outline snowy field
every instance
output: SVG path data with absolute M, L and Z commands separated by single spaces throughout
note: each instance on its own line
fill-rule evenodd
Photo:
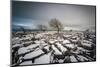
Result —
M 82 32 L 60 32 L 59 34 L 55 32 L 50 31 L 48 32 L 25 32 L 27 33 L 20 32 L 22 33 L 17 32 L 13 32 L 12 35 L 12 43 L 11 41 L 12 45 L 11 49 L 12 55 L 12 66 L 21 65 L 27 65 L 44 64 L 50 64 L 65 63 L 82 62 L 88 62 L 95 61 L 96 59 L 96 35 L 94 33 L 90 32 L 86 33 Z

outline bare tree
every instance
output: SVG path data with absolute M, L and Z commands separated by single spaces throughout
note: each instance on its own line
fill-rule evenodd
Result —
M 49 22 L 50 26 L 56 30 L 57 30 L 58 34 L 60 30 L 61 31 L 63 29 L 63 25 L 62 24 L 59 20 L 55 18 L 56 19 L 53 19 Z
M 44 31 L 48 30 L 46 29 L 48 28 L 44 25 L 39 25 L 37 26 L 39 30 Z
M 20 29 L 24 32 L 22 33 L 26 33 L 26 31 L 24 27 L 20 26 Z
M 90 37 L 89 29 L 86 29 L 84 32 L 84 37 L 87 39 L 91 38 Z

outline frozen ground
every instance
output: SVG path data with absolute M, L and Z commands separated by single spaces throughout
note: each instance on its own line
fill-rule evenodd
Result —
M 32 32 L 33 33 L 14 33 L 13 37 L 12 38 L 12 65 L 25 65 L 40 64 L 44 64 L 61 63 L 67 63 L 76 62 L 80 62 L 95 61 L 96 57 L 95 55 L 96 47 L 95 41 L 96 37 L 95 39 L 95 34 L 90 34 L 92 33 L 88 34 L 91 35 L 87 38 L 83 32 L 74 32 L 76 33 L 68 32 L 62 32 L 58 34 L 59 33 L 53 32 L 40 32 L 36 33 Z

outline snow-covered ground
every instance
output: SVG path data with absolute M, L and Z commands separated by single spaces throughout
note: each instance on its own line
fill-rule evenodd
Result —
M 86 39 L 83 34 L 83 32 L 71 33 L 63 32 L 58 34 L 55 32 L 51 32 L 52 31 L 48 32 L 44 32 L 34 33 L 36 34 L 32 33 L 28 33 L 21 35 L 21 37 L 18 36 L 21 34 L 16 34 L 16 36 L 12 38 L 12 65 L 24 65 L 41 64 L 47 64 L 51 63 L 49 64 L 56 63 L 63 63 L 80 62 L 91 61 L 95 61 L 96 56 L 95 55 L 96 48 L 95 48 L 96 46 L 94 42 L 95 35 L 90 35 L 94 37 L 91 37 Z

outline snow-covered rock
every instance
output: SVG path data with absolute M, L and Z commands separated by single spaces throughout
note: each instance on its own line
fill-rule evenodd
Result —
M 72 49 L 76 47 L 75 46 L 74 44 L 67 44 L 64 46 L 68 46 L 67 47 Z
M 27 59 L 35 57 L 43 53 L 45 53 L 41 50 L 37 50 L 35 51 L 34 51 L 24 56 L 24 59 Z
M 76 58 L 74 56 L 70 56 L 71 63 L 72 62 L 78 62 Z
M 42 56 L 35 60 L 34 64 L 46 64 L 50 63 L 50 55 L 52 54 L 49 53 L 47 54 L 46 54 L 43 56 Z
M 18 53 L 18 54 L 22 54 L 27 52 L 30 51 L 25 48 L 27 47 L 21 47 L 23 48 L 19 48 Z
M 86 57 L 80 55 L 77 55 L 79 60 L 82 61 L 87 61 L 85 60 L 89 61 L 88 60 Z
M 82 43 L 83 46 L 92 47 L 93 43 L 89 41 L 85 40 L 83 40 Z
M 71 42 L 68 40 L 63 40 L 63 44 L 66 44 Z
M 26 61 L 20 64 L 21 65 L 31 65 L 32 63 L 32 61 Z
M 24 45 L 22 44 L 16 44 L 11 47 L 13 48 L 18 47 L 22 47 Z
M 52 48 L 55 52 L 55 54 L 61 54 L 59 55 L 63 54 L 53 45 L 52 44 Z
M 51 31 L 49 32 L 42 32 L 36 33 L 34 36 L 33 33 L 29 34 L 31 33 L 27 34 L 24 34 L 24 36 L 20 38 L 18 37 L 13 37 L 12 42 L 13 45 L 12 46 L 13 50 L 12 48 L 12 53 L 14 53 L 14 48 L 17 47 L 18 47 L 18 55 L 26 53 L 24 56 L 20 56 L 19 59 L 22 63 L 19 65 L 24 65 L 39 64 L 47 64 L 51 62 L 52 61 L 52 63 L 56 63 L 54 62 L 56 61 L 60 63 L 63 63 L 64 61 L 69 62 L 87 61 L 91 58 L 86 58 L 86 57 L 82 55 L 82 52 L 87 54 L 90 55 L 91 50 L 85 48 L 88 48 L 86 47 L 91 48 L 93 44 L 92 41 L 94 39 L 84 40 L 80 40 L 81 36 L 82 37 L 85 39 L 84 37 L 78 34 L 75 34 L 78 32 L 61 32 L 59 36 L 58 35 L 55 30 L 54 32 Z M 57 58 L 59 59 L 54 61 L 53 60 L 54 60 L 53 56 L 56 55 L 61 55 L 59 56 L 64 58 L 62 59 Z M 33 60 L 24 61 L 23 63 L 22 60 L 23 59 L 30 59 L 35 58 L 33 57 L 38 57 L 38 58 L 35 59 L 33 64 L 32 61 Z M 55 53 L 53 53 L 54 55 L 52 56 L 52 60 L 50 59 L 51 57 L 51 52 L 52 54 L 51 50 L 52 51 Z M 28 46 L 23 46 L 26 44 Z M 17 54 L 15 51 L 15 55 Z M 42 56 L 39 55 L 43 54 Z M 50 53 L 47 52 L 49 52 L 50 50 Z M 33 41 L 32 39 L 33 37 Z M 39 58 L 38 56 L 40 56 Z M 76 57 L 77 55 L 77 59 Z M 76 43 L 77 42 L 79 43 Z
M 68 50 L 66 48 L 61 45 L 63 44 L 57 43 L 56 43 L 61 51 L 64 52 Z

